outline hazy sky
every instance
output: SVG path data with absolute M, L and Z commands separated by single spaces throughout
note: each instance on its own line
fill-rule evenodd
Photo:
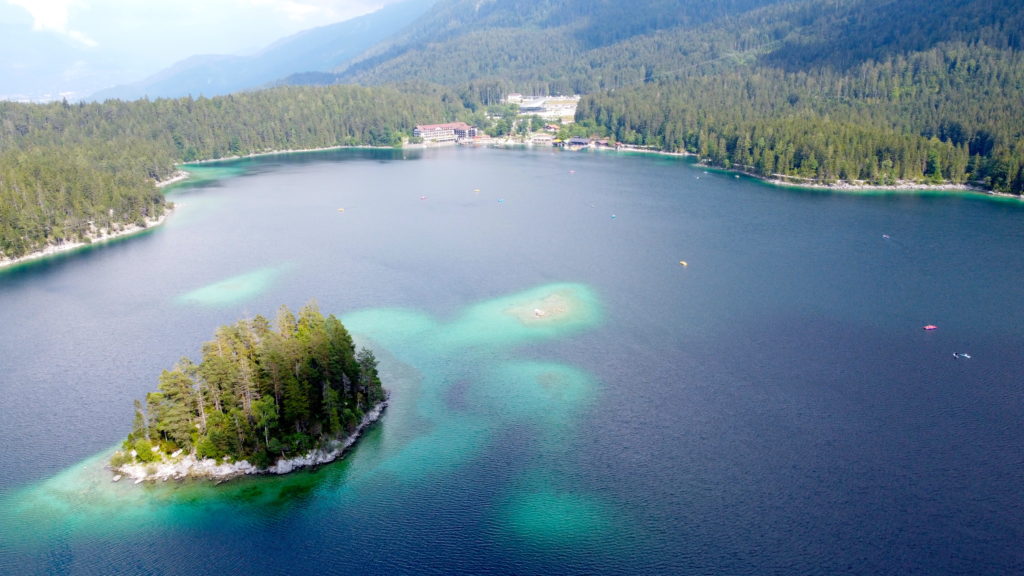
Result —
M 0 95 L 37 92 L 44 89 L 35 86 L 45 80 L 45 90 L 79 91 L 96 87 L 75 86 L 75 80 L 95 79 L 100 85 L 140 79 L 187 57 L 198 54 L 245 54 L 256 50 L 278 39 L 304 29 L 330 24 L 368 13 L 399 0 L 0 0 Z
M 235 53 L 257 48 L 277 38 L 308 28 L 344 20 L 373 11 L 397 0 L 5 0 L 8 4 L 20 7 L 30 15 L 32 30 L 42 33 L 56 33 L 86 48 L 130 51 L 161 59 L 175 59 L 198 53 Z

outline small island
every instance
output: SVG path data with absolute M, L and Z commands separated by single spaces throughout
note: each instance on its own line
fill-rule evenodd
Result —
M 186 357 L 160 375 L 157 392 L 148 393 L 144 403 L 136 400 L 133 428 L 110 462 L 115 481 L 127 476 L 136 482 L 188 478 L 225 480 L 244 474 L 283 474 L 298 468 L 329 462 L 341 456 L 367 425 L 377 420 L 386 405 L 386 395 L 378 374 L 376 357 L 369 348 L 357 350 L 345 326 L 332 314 L 325 318 L 312 301 L 295 314 L 282 305 L 273 324 L 262 316 L 218 328 L 213 339 L 202 346 L 202 362 L 195 364 Z

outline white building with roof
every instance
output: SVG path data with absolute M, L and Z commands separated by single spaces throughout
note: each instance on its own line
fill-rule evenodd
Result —
M 419 125 L 415 126 L 413 133 L 414 137 L 422 138 L 424 142 L 441 143 L 449 142 L 453 143 L 463 139 L 471 139 L 476 137 L 478 133 L 476 128 L 463 122 L 455 122 L 451 123 Z

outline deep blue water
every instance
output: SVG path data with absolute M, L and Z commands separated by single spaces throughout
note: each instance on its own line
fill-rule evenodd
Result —
M 165 225 L 139 236 L 0 273 L 0 447 L 0 573 L 151 574 L 415 573 L 620 574 L 1015 574 L 1024 568 L 1024 203 L 948 194 L 840 194 L 783 189 L 704 170 L 676 157 L 459 148 L 425 152 L 347 151 L 271 157 L 197 168 L 198 183 L 169 192 L 178 209 Z M 217 326 L 312 300 L 342 318 L 359 340 L 377 350 L 394 401 L 383 419 L 343 462 L 282 478 L 246 479 L 222 485 L 113 485 L 99 466 L 131 426 L 132 400 L 155 388 L 158 372 L 197 352 Z M 568 322 L 528 327 L 505 313 L 554 293 L 572 303 Z

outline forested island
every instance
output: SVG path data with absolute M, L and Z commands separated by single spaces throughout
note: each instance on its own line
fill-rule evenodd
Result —
M 224 479 L 243 474 L 285 473 L 299 467 L 327 462 L 339 457 L 365 427 L 378 418 L 386 404 L 386 394 L 380 381 L 375 355 L 367 347 L 357 350 L 345 326 L 333 315 L 324 316 L 312 301 L 295 314 L 284 305 L 279 309 L 274 324 L 259 315 L 216 330 L 214 339 L 202 345 L 202 360 L 197 364 L 185 358 L 159 376 L 157 391 L 147 394 L 145 402 L 136 401 L 133 428 L 110 462 L 116 481 L 125 475 L 138 481 L 190 477 Z

